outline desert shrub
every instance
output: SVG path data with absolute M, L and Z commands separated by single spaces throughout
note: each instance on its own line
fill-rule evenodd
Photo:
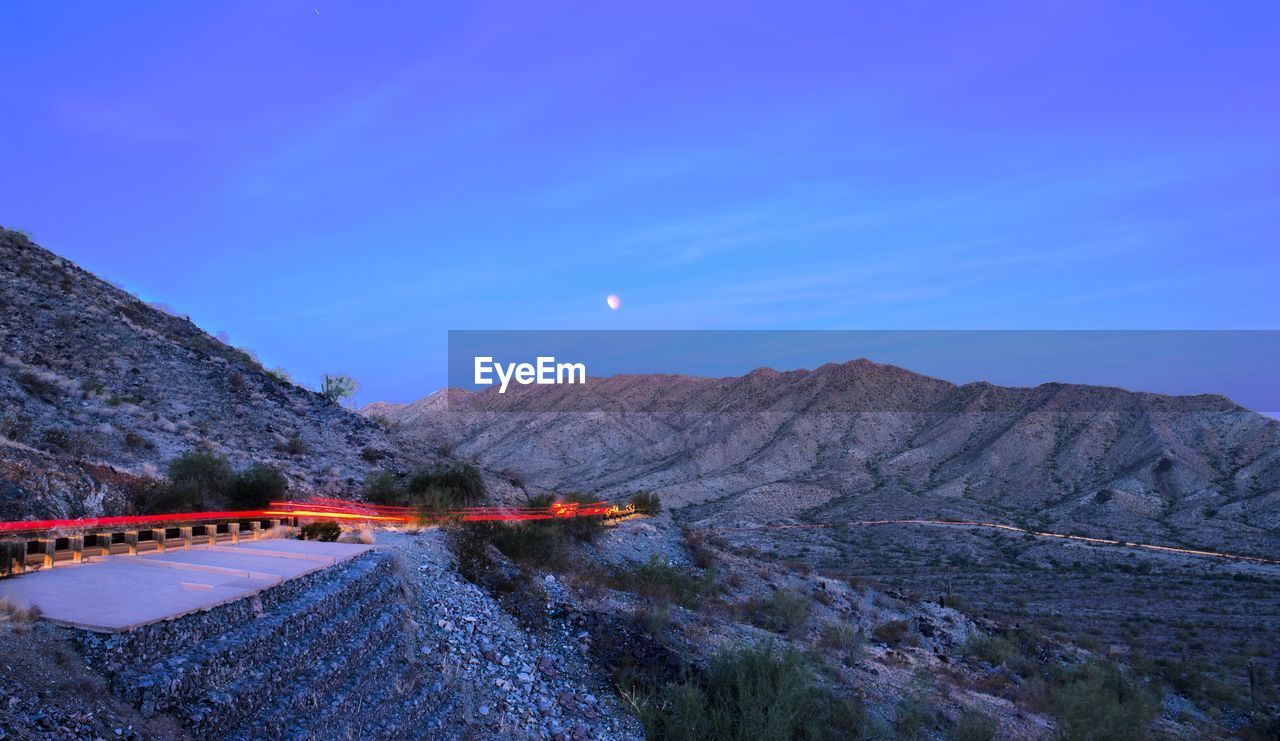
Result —
M 1003 666 L 1024 677 L 1032 676 L 1040 672 L 1040 662 L 1036 659 L 1041 650 L 1041 640 L 1029 630 L 1021 629 L 1006 632 L 1000 635 L 971 637 L 961 649 L 965 655 L 985 662 L 995 666 Z
M 691 609 L 695 608 L 716 589 L 714 572 L 706 571 L 698 574 L 689 569 L 669 564 L 655 555 L 651 555 L 648 562 L 638 566 L 628 575 L 621 575 L 620 587 L 638 593 L 656 602 L 674 602 Z
M 643 491 L 635 494 L 630 498 L 630 504 L 634 505 L 636 512 L 647 515 L 657 515 L 661 510 L 661 502 L 658 495 L 649 491 Z
M 712 661 L 705 675 L 668 686 L 642 697 L 632 696 L 632 704 L 646 727 L 646 736 L 651 739 L 755 739 L 774 740 L 842 738 L 857 737 L 866 725 L 861 707 L 852 701 L 836 697 L 819 683 L 814 672 L 797 649 L 764 645 L 720 652 Z
M 991 741 L 997 737 L 998 725 L 994 719 L 978 710 L 967 709 L 962 714 L 955 726 L 951 728 L 947 734 L 948 741 Z
M 273 500 L 277 501 L 283 498 L 288 488 L 288 480 L 279 469 L 262 463 L 253 463 L 235 475 L 231 481 L 228 490 L 227 503 L 232 509 L 239 510 L 263 509 Z
M 15 379 L 20 386 L 30 394 L 46 401 L 53 401 L 62 395 L 62 390 L 57 384 L 47 380 L 31 372 L 24 371 L 16 374 Z
M 866 640 L 864 634 L 851 624 L 842 622 L 832 622 L 824 625 L 820 633 L 819 640 L 820 645 L 833 651 L 844 661 L 848 662 L 856 657 L 864 648 Z
M 301 535 L 304 540 L 315 540 L 325 542 L 333 542 L 337 540 L 341 533 L 341 527 L 337 522 L 331 521 L 318 521 L 305 524 L 301 529 Z
M 131 449 L 138 449 L 154 447 L 154 445 L 141 435 L 135 431 L 130 430 L 125 433 L 124 438 L 124 442 L 125 446 Z
M 1145 683 L 1128 676 L 1116 665 L 1100 662 L 1093 662 L 1070 668 L 1050 692 L 1047 705 L 1057 722 L 1059 737 L 1070 740 L 1114 739 L 1119 741 L 1146 738 L 1146 730 L 1160 706 L 1155 694 Z
M 377 464 L 385 455 L 382 450 L 372 447 L 364 447 L 361 451 L 361 458 L 366 462 L 370 464 Z
M 604 518 L 600 516 L 577 516 L 557 521 L 565 534 L 569 537 L 581 542 L 589 543 L 594 541 L 604 530 Z M 587 492 L 568 492 L 558 496 L 557 500 L 564 503 L 573 503 L 584 505 L 599 501 L 597 497 Z
M 498 535 L 519 532 L 516 527 L 488 527 L 492 525 L 503 526 L 507 523 L 477 523 L 450 528 L 448 543 L 458 561 L 458 572 L 469 581 L 482 587 L 495 596 L 506 610 L 527 626 L 537 628 L 545 626 L 547 593 L 543 584 L 534 571 L 519 564 L 502 560 L 503 553 L 495 544 L 495 540 L 502 541 Z
M 77 434 L 60 428 L 48 428 L 41 433 L 40 448 L 47 451 L 77 455 L 81 450 L 82 442 Z
M 715 551 L 708 547 L 705 532 L 701 530 L 686 529 L 684 533 L 685 544 L 691 559 L 699 568 L 708 568 L 714 565 L 716 557 Z
M 900 739 L 912 739 L 927 738 L 930 734 L 925 732 L 937 724 L 938 714 L 936 709 L 921 692 L 915 691 L 903 698 L 897 705 L 893 722 L 893 728 Z
M 24 634 L 28 626 L 40 618 L 41 612 L 38 606 L 24 606 L 12 601 L 8 596 L 0 597 L 0 627 L 9 626 L 16 634 Z
M 229 388 L 236 393 L 242 392 L 246 387 L 246 383 L 244 375 L 239 372 L 233 372 L 229 374 L 227 379 Z
M 359 387 L 358 382 L 352 377 L 340 374 L 334 375 L 325 374 L 322 379 L 320 395 L 330 401 L 337 403 L 354 396 Z
M 168 463 L 168 483 L 155 487 L 146 499 L 146 509 L 154 513 L 193 511 L 217 508 L 223 501 L 234 478 L 233 470 L 225 457 L 212 452 L 197 450 L 191 450 Z
M 1249 714 L 1245 724 L 1237 730 L 1241 738 L 1247 741 L 1272 741 L 1280 737 L 1280 711 L 1273 708 L 1270 712 L 1260 711 L 1254 711 Z
M 403 505 L 408 503 L 407 494 L 399 478 L 392 471 L 381 470 L 370 473 L 365 479 L 363 485 L 363 495 L 365 500 L 371 503 L 382 505 Z
M 357 529 L 348 531 L 339 538 L 339 542 L 358 544 L 371 545 L 376 542 L 376 537 L 374 529 L 370 524 L 365 523 L 360 525 Z
M 514 561 L 529 564 L 548 564 L 558 560 L 564 544 L 564 537 L 559 527 L 553 521 L 534 521 L 519 523 L 488 522 L 468 523 L 462 529 L 477 539 L 490 543 L 501 553 Z
M 476 467 L 467 463 L 458 463 L 447 467 L 442 466 L 428 469 L 420 469 L 410 476 L 406 488 L 410 495 L 421 494 L 433 488 L 448 491 L 453 502 L 459 506 L 472 504 L 483 499 L 487 493 L 482 476 Z
M 804 594 L 783 590 L 776 590 L 760 606 L 755 618 L 760 627 L 779 633 L 790 633 L 800 629 L 808 622 L 811 606 L 809 599 Z
M 457 504 L 454 497 L 454 493 L 450 490 L 438 487 L 429 487 L 423 491 L 415 493 L 412 497 L 412 504 L 417 510 L 421 519 L 428 522 L 446 515 L 456 508 Z
M 299 434 L 295 434 L 290 437 L 282 444 L 278 448 L 280 451 L 292 456 L 304 455 L 309 451 L 309 447 Z
M 905 620 L 896 619 L 887 621 L 878 625 L 872 630 L 872 634 L 877 640 L 890 645 L 895 645 L 901 642 L 910 632 L 910 628 L 909 623 Z
M 634 615 L 636 627 L 644 633 L 651 636 L 657 636 L 667 630 L 671 625 L 671 619 L 669 606 L 665 604 L 654 606 L 648 603 L 642 603 L 637 609 Z
M 267 375 L 268 375 L 277 381 L 283 384 L 292 384 L 292 378 L 286 369 L 282 367 L 278 367 L 266 371 Z

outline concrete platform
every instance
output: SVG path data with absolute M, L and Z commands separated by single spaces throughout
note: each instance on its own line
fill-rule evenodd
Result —
M 289 540 L 264 540 L 229 544 L 194 546 L 189 549 L 172 549 L 159 553 L 95 558 L 76 566 L 61 566 L 0 580 L 0 597 L 7 597 L 20 606 L 38 605 L 44 619 L 63 625 L 100 631 L 121 631 L 203 610 L 244 598 L 286 581 L 354 557 L 371 549 L 368 545 Z

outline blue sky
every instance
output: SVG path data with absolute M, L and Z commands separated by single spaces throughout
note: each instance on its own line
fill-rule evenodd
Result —
M 4 5 L 0 20 L 8 31 L 0 53 L 0 224 L 29 230 L 38 242 L 150 300 L 161 301 L 311 384 L 324 372 L 349 372 L 364 383 L 359 401 L 414 399 L 444 384 L 447 329 L 811 329 L 1280 328 L 1280 44 L 1280 5 L 1273 3 L 847 3 L 457 3 L 371 4 L 316 1 L 306 3 L 75 3 Z M 608 293 L 622 295 L 621 311 L 604 306 Z

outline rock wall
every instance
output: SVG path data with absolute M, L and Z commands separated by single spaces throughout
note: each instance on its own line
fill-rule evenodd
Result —
M 256 596 L 200 613 L 114 635 L 77 631 L 77 643 L 86 660 L 109 676 L 112 690 L 148 716 L 163 712 L 200 737 L 255 738 L 331 736 L 345 732 L 387 736 L 406 732 L 447 699 L 434 694 L 412 662 L 413 620 L 391 554 L 374 551 L 348 562 L 280 585 Z

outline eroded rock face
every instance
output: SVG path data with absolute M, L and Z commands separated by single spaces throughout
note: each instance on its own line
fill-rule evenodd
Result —
M 217 340 L 186 319 L 146 304 L 11 231 L 0 229 L 0 452 L 0 478 L 21 490 L 0 492 L 3 518 L 111 513 L 127 507 L 135 484 L 163 473 L 166 462 L 195 447 L 226 455 L 236 467 L 260 461 L 281 468 L 298 488 L 333 493 L 353 492 L 372 467 L 405 468 L 419 462 L 383 427 L 263 369 L 250 354 Z

